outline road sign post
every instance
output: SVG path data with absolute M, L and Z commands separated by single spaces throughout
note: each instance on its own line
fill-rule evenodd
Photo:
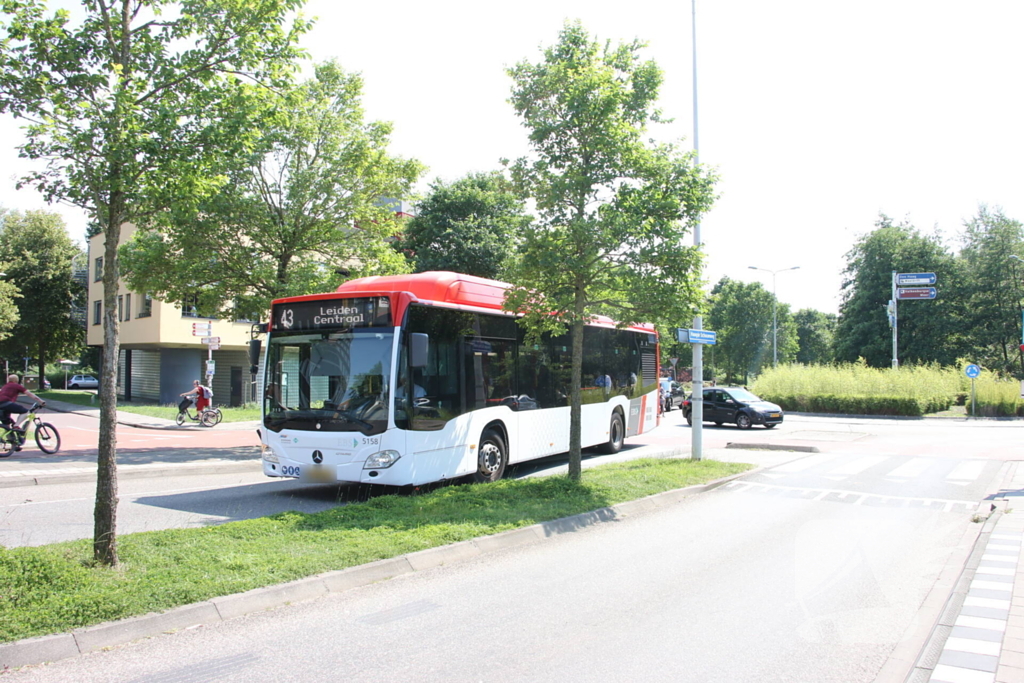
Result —
M 975 380 L 981 373 L 981 368 L 976 364 L 967 364 L 964 371 L 967 377 L 971 378 L 971 405 L 972 417 L 975 417 L 976 413 L 976 403 Z
M 899 365 L 898 360 L 898 320 L 897 301 L 902 300 L 928 300 L 935 299 L 937 295 L 937 289 L 931 285 L 936 284 L 937 278 L 936 273 L 899 273 L 892 270 L 892 293 L 891 298 L 886 308 L 887 315 L 892 332 L 892 368 L 897 369 Z

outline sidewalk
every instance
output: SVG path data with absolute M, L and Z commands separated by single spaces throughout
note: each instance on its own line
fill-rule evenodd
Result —
M 906 679 L 906 683 L 1024 683 L 1024 568 L 1020 561 L 1024 535 L 1024 467 L 1014 462 L 998 493 L 992 496 L 993 514 L 986 522 L 964 566 L 926 645 L 921 650 L 914 667 Z
M 200 430 L 215 429 L 219 431 L 243 431 L 254 430 L 260 425 L 258 420 L 238 422 L 222 422 L 214 427 L 210 428 L 188 421 L 183 426 L 178 426 L 173 419 L 154 417 L 118 410 L 117 415 L 117 423 L 122 425 L 145 429 Z M 59 412 L 72 413 L 99 419 L 99 402 L 97 397 L 95 406 L 86 406 L 54 400 L 46 400 L 46 408 Z
M 118 478 L 149 477 L 188 473 L 197 475 L 239 472 L 259 472 L 261 465 L 258 446 L 243 446 L 223 448 L 175 449 L 158 450 L 161 437 L 156 436 L 151 449 L 119 450 L 117 456 Z M 0 458 L 0 489 L 25 486 L 94 482 L 97 474 L 97 456 L 93 454 L 69 451 L 48 455 L 35 455 L 33 451 L 21 451 L 16 458 Z M 179 426 L 172 420 L 135 414 L 119 410 L 116 415 L 118 424 L 132 427 L 172 432 L 253 431 L 258 427 L 259 421 L 222 423 L 210 429 L 194 423 Z M 46 409 L 99 419 L 99 405 L 85 406 L 48 399 Z

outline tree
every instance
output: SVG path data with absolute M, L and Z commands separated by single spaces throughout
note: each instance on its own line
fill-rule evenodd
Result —
M 772 361 L 772 295 L 759 282 L 743 283 L 724 277 L 712 289 L 708 325 L 717 332 L 718 336 L 715 352 L 715 365 L 725 372 L 727 382 L 747 383 L 750 375 L 759 373 L 764 364 L 770 365 Z M 786 356 L 781 352 L 785 345 L 784 325 L 780 325 L 778 338 L 780 342 L 780 360 Z M 786 308 L 786 316 L 780 316 L 780 321 L 789 314 Z
M 1019 347 L 1021 340 L 1022 306 L 1024 299 L 1024 264 L 1017 259 L 1024 257 L 1024 228 L 1020 222 L 1008 218 L 998 209 L 992 211 L 981 205 L 976 216 L 965 222 L 960 258 L 964 280 L 958 286 L 968 301 L 967 323 L 974 352 L 971 356 L 988 368 L 1008 372 L 1017 369 L 1024 378 L 1024 356 Z
M 795 358 L 797 362 L 808 365 L 817 364 L 830 364 L 833 360 L 833 345 L 837 316 L 812 309 L 800 309 L 794 316 L 798 346 L 798 351 Z
M 19 288 L 5 277 L 0 274 L 0 341 L 7 339 L 11 336 L 20 316 L 16 301 L 21 296 Z M 0 230 L 10 213 L 6 208 L 0 206 Z M 0 263 L 0 271 L 4 268 L 6 264 Z
M 395 213 L 384 200 L 405 197 L 422 172 L 420 163 L 391 156 L 387 151 L 392 125 L 380 122 L 364 122 L 361 104 L 362 79 L 357 75 L 346 74 L 333 60 L 316 66 L 314 78 L 291 89 L 263 99 L 266 114 L 254 152 L 227 170 L 229 181 L 207 200 L 166 212 L 150 231 L 140 231 L 122 253 L 130 285 L 164 300 L 182 303 L 197 292 L 203 293 L 199 308 L 213 314 L 231 305 L 241 306 L 245 314 L 258 319 L 274 298 L 335 289 L 346 272 L 355 271 L 362 275 L 404 272 L 408 265 L 388 244 L 400 230 Z
M 17 357 L 23 354 L 37 359 L 41 389 L 46 364 L 50 359 L 74 353 L 80 349 L 84 341 L 84 329 L 72 319 L 72 305 L 81 303 L 85 291 L 73 278 L 73 260 L 81 251 L 72 241 L 59 214 L 41 211 L 30 211 L 24 214 L 16 212 L 4 216 L 0 239 L 0 262 L 4 263 L 5 281 L 18 285 L 22 295 L 17 301 L 19 319 L 10 338 L 0 344 L 6 357 Z
M 581 477 L 581 397 L 583 328 L 595 312 L 609 312 L 624 324 L 662 316 L 681 320 L 692 316 L 700 301 L 700 249 L 684 246 L 686 233 L 712 205 L 714 176 L 696 165 L 693 153 L 681 153 L 672 145 L 643 142 L 648 123 L 660 121 L 655 105 L 663 74 L 653 61 L 640 61 L 641 42 L 603 47 L 577 23 L 564 26 L 556 46 L 546 49 L 541 63 L 520 62 L 508 72 L 514 81 L 511 102 L 528 130 L 532 156 L 519 159 L 511 167 L 514 180 L 522 192 L 536 203 L 537 219 L 525 232 L 520 258 L 509 277 L 514 286 L 506 301 L 506 308 L 523 313 L 529 334 L 572 331 L 569 476 L 576 481 Z
M 437 180 L 431 184 L 428 196 L 417 205 L 415 217 L 409 221 L 399 247 L 410 254 L 414 262 L 414 271 L 448 270 L 489 278 L 502 279 L 513 258 L 520 234 L 529 224 L 524 202 L 516 195 L 514 185 L 499 172 L 470 174 L 450 183 Z
M 267 90 L 247 84 L 285 85 L 298 52 L 294 43 L 309 24 L 299 19 L 289 28 L 286 23 L 302 0 L 180 0 L 93 0 L 83 3 L 83 22 L 71 27 L 66 10 L 47 16 L 42 0 L 16 0 L 2 5 L 7 19 L 0 27 L 0 111 L 28 121 L 27 142 L 20 147 L 22 157 L 45 161 L 47 166 L 23 179 L 22 184 L 36 187 L 47 200 L 67 202 L 85 209 L 104 234 L 103 317 L 104 350 L 100 374 L 100 428 L 93 550 L 97 562 L 116 566 L 116 372 L 120 350 L 116 301 L 120 272 L 117 248 L 123 223 L 145 224 L 161 213 L 197 202 L 224 182 L 213 161 L 250 150 L 259 94 Z
M 936 272 L 941 293 L 936 300 L 898 301 L 898 355 L 900 362 L 936 362 L 950 366 L 969 349 L 969 341 L 963 320 L 964 306 L 956 285 L 961 281 L 958 264 L 937 236 L 925 236 L 908 223 L 894 224 L 888 216 L 880 215 L 874 230 L 860 239 L 847 255 L 839 317 L 835 337 L 835 355 L 837 361 L 854 362 L 863 357 L 871 367 L 889 367 L 892 359 L 892 336 L 886 314 L 886 306 L 892 295 L 892 271 L 909 273 Z

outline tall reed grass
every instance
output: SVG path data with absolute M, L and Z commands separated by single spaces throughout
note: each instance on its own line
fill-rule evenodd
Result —
M 1024 416 L 1024 401 L 1021 397 L 1021 383 L 1016 380 L 1001 379 L 993 373 L 983 370 L 981 375 L 975 380 L 974 397 L 973 405 L 969 396 L 967 403 L 968 414 L 980 417 L 1003 417 Z
M 906 415 L 916 416 L 948 409 L 965 390 L 969 382 L 960 370 L 936 365 L 906 366 L 896 370 L 872 368 L 862 363 L 826 366 L 784 365 L 767 371 L 757 378 L 751 389 L 761 397 L 779 404 L 783 409 L 792 411 L 858 414 Z

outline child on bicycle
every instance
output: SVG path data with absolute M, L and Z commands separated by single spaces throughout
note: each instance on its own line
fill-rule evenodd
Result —
M 201 415 L 206 408 L 210 405 L 210 400 L 213 394 L 212 390 L 201 384 L 199 380 L 194 380 L 192 390 L 180 394 L 181 397 L 188 397 L 193 399 L 196 405 L 197 413 Z

